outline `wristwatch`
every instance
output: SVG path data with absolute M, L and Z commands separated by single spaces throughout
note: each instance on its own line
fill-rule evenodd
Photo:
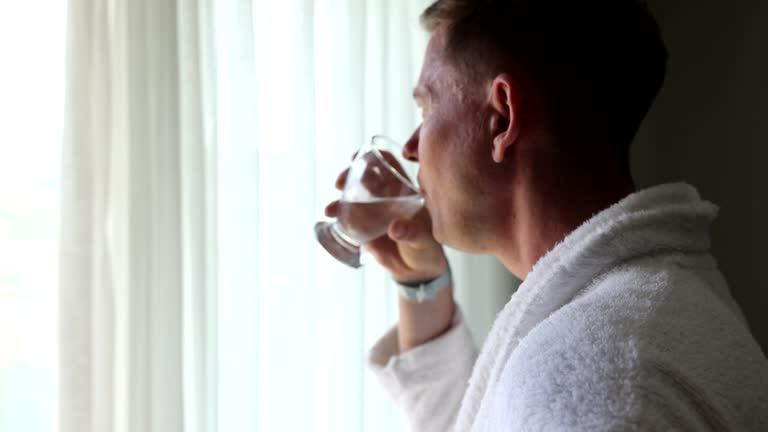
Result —
M 395 281 L 396 285 L 397 285 L 400 296 L 410 301 L 420 303 L 433 300 L 443 288 L 451 282 L 452 279 L 450 267 L 448 270 L 436 278 L 429 281 L 413 284 L 405 284 Z

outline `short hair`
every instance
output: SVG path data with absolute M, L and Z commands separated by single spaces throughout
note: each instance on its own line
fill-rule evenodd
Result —
M 472 82 L 482 82 L 501 72 L 509 72 L 537 90 L 544 98 L 546 111 L 557 133 L 584 132 L 582 125 L 587 121 L 589 132 L 603 133 L 605 138 L 622 143 L 626 148 L 620 151 L 628 157 L 629 146 L 663 84 L 668 55 L 655 19 L 645 3 L 638 0 L 437 0 L 424 11 L 421 17 L 422 24 L 430 33 L 441 27 L 446 29 L 446 53 L 450 61 Z

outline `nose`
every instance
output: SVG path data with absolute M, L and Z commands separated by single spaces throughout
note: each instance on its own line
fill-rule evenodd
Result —
M 405 144 L 403 151 L 403 155 L 406 159 L 411 161 L 418 162 L 418 156 L 419 138 L 421 125 L 416 129 Z

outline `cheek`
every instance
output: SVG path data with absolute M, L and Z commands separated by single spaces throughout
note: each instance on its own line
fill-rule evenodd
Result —
M 420 132 L 419 157 L 424 177 L 434 188 L 438 186 L 442 189 L 451 188 L 453 195 L 465 192 L 477 181 L 479 162 L 483 157 L 491 159 L 491 148 L 483 144 L 488 140 L 484 137 L 483 120 L 484 114 L 481 107 L 458 102 L 445 109 L 439 109 L 433 112 L 422 124 Z M 486 152 L 483 147 L 488 147 Z
M 450 178 L 453 182 L 461 184 L 471 181 L 475 181 L 474 177 L 481 173 L 478 172 L 479 163 L 485 155 L 490 158 L 490 148 L 487 152 L 483 152 L 484 142 L 476 123 L 467 118 L 461 119 L 443 121 L 434 131 L 434 138 L 428 151 L 428 158 L 438 164 L 434 167 L 441 171 L 442 176 Z
M 430 119 L 424 122 L 421 127 L 419 141 L 419 151 L 418 149 L 420 169 L 424 176 L 431 179 L 439 170 L 440 164 L 439 158 L 440 154 L 439 150 L 442 146 L 445 140 L 442 129 L 439 123 Z

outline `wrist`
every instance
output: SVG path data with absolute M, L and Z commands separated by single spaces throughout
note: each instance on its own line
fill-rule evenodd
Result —
M 439 264 L 431 266 L 427 268 L 423 268 L 416 270 L 412 270 L 405 273 L 390 273 L 392 278 L 396 283 L 406 285 L 416 285 L 434 280 L 439 277 L 447 271 L 450 271 L 448 262 L 445 260 Z
M 413 302 L 420 303 L 433 300 L 442 290 L 452 282 L 452 275 L 449 266 L 445 271 L 432 278 L 419 280 L 412 282 L 402 282 L 395 280 L 398 290 L 400 296 L 405 299 Z

